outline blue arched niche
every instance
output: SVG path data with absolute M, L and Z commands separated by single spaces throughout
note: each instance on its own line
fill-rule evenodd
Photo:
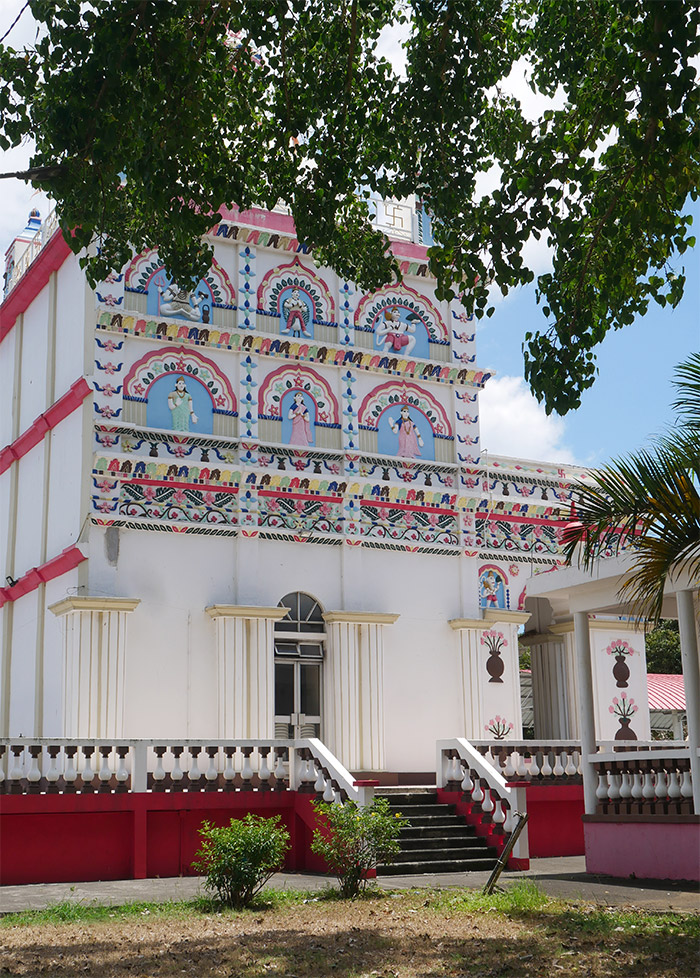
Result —
M 402 408 L 407 407 L 410 421 L 415 425 L 423 441 L 423 446 L 418 446 L 419 455 L 411 456 L 405 454 L 399 457 L 414 457 L 423 460 L 434 460 L 435 454 L 433 429 L 425 415 L 416 407 L 397 403 L 387 407 L 379 418 L 378 429 L 378 453 L 387 455 L 399 456 L 400 436 L 391 429 L 391 420 L 395 423 L 402 417 Z
M 148 427 L 204 434 L 211 434 L 213 429 L 213 403 L 207 388 L 197 379 L 186 373 L 170 373 L 162 376 L 153 382 L 148 390 L 146 423 Z M 173 410 L 168 396 L 175 390 L 180 378 L 184 379 L 186 391 L 192 399 L 192 408 L 197 418 L 197 423 L 193 422 L 184 406 Z

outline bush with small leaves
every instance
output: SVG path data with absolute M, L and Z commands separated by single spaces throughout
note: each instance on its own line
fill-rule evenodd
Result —
M 388 801 L 383 798 L 376 798 L 370 806 L 360 807 L 353 801 L 348 801 L 341 805 L 315 802 L 314 808 L 321 821 L 321 827 L 315 830 L 311 846 L 312 852 L 323 857 L 330 869 L 338 878 L 342 896 L 353 899 L 366 887 L 369 871 L 375 869 L 379 862 L 391 862 L 393 856 L 400 851 L 399 838 L 400 830 L 410 824 L 400 813 L 392 813 Z
M 249 905 L 255 895 L 276 871 L 281 869 L 289 844 L 289 833 L 280 823 L 280 816 L 265 818 L 248 813 L 243 819 L 231 819 L 229 826 L 218 827 L 205 820 L 198 832 L 203 840 L 192 866 L 206 877 L 204 886 L 224 903 L 235 908 L 241 908 Z

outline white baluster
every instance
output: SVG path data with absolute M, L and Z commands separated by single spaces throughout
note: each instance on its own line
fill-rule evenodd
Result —
M 230 782 L 234 780 L 236 775 L 235 766 L 235 749 L 229 748 L 225 748 L 225 765 L 223 775 L 225 781 Z
M 484 799 L 482 803 L 482 811 L 487 814 L 490 814 L 494 809 L 494 802 L 492 798 L 491 790 L 488 786 L 484 790 Z
M 69 748 L 64 748 L 66 759 L 65 764 L 64 781 L 70 785 L 74 784 L 77 778 L 77 770 L 75 760 L 77 751 Z
M 598 784 L 596 790 L 596 797 L 599 802 L 606 802 L 608 799 L 608 781 L 606 773 L 598 773 Z
M 179 749 L 173 749 L 174 760 L 173 764 L 173 768 L 170 776 L 172 781 L 177 782 L 181 782 L 184 777 L 184 773 L 181 767 L 180 760 L 183 752 L 181 748 Z
M 505 779 L 508 780 L 512 779 L 517 773 L 517 752 L 513 751 L 509 751 L 506 756 L 503 772 Z
M 155 753 L 156 757 L 155 766 L 152 777 L 155 782 L 159 782 L 165 780 L 166 774 L 163 763 L 163 757 L 164 751 L 159 748 Z
M 519 777 L 530 777 L 529 767 L 526 763 L 525 754 L 518 752 L 517 757 L 517 773 Z
M 620 776 L 616 773 L 611 773 L 609 777 L 609 783 L 608 796 L 610 801 L 618 801 L 620 798 Z
M 543 758 L 541 768 L 541 773 L 543 777 L 550 777 L 552 774 L 552 768 L 550 764 L 549 757 L 549 751 L 545 749 L 543 752 Z
M 641 772 L 638 769 L 633 772 L 631 794 L 633 799 L 639 803 L 643 798 L 643 785 Z
M 500 752 L 491 750 L 490 755 L 490 762 L 493 768 L 500 774 L 502 773 L 501 761 L 501 757 Z
M 117 750 L 117 762 L 116 779 L 118 783 L 123 783 L 127 781 L 129 777 L 129 771 L 126 762 L 125 752 L 122 750 Z
M 4 746 L 0 745 L 0 785 L 5 779 L 5 767 L 6 749 Z
M 8 777 L 10 781 L 16 781 L 21 780 L 23 773 L 23 758 L 24 748 L 20 748 L 20 751 L 12 751 L 12 760 L 10 765 Z
M 443 781 L 445 785 L 449 783 L 451 771 L 451 758 L 450 753 L 444 750 L 441 752 L 442 758 L 442 767 Z
M 42 753 L 34 750 L 30 750 L 30 758 L 31 758 L 29 771 L 27 777 L 28 782 L 33 783 L 38 783 L 41 779 L 40 758 Z
M 110 781 L 112 776 L 112 772 L 110 767 L 109 760 L 111 749 L 100 749 L 100 767 L 98 777 L 102 783 L 106 783 Z
M 513 831 L 514 823 L 514 819 L 511 807 L 507 803 L 503 803 L 506 811 L 505 820 L 503 826 L 505 833 L 509 834 Z
M 472 790 L 471 797 L 472 802 L 477 805 L 481 804 L 484 799 L 484 792 L 481 787 L 480 779 L 477 775 L 474 779 L 474 786 Z
M 455 782 L 460 780 L 461 768 L 458 755 L 456 753 L 449 759 L 448 772 L 449 782 Z
M 562 757 L 566 758 L 567 757 L 566 753 L 560 753 L 555 751 L 555 763 L 553 769 L 553 773 L 555 777 L 559 778 L 563 776 L 565 772 L 565 767 L 562 761 Z
M 533 779 L 537 777 L 540 773 L 540 769 L 537 760 L 537 752 L 533 751 L 530 756 L 530 777 Z
M 665 800 L 667 796 L 667 791 L 666 772 L 662 769 L 657 772 L 656 773 L 655 792 L 654 793 L 657 800 Z
M 55 747 L 51 747 L 49 750 L 49 768 L 46 775 L 46 779 L 50 784 L 54 784 L 59 780 L 61 773 L 61 765 L 58 759 L 61 753 L 61 748 Z
M 218 778 L 218 766 L 217 762 L 218 758 L 218 751 L 208 750 L 207 754 L 209 758 L 209 763 L 205 775 L 205 779 L 210 782 L 216 781 Z
M 81 752 L 84 760 L 84 766 L 81 775 L 81 779 L 84 784 L 91 784 L 95 777 L 95 768 L 93 767 L 94 749 L 83 748 Z
M 685 799 L 693 797 L 693 792 L 691 774 L 690 770 L 687 769 L 683 771 L 680 789 L 681 796 Z
M 197 782 L 201 778 L 202 773 L 199 767 L 199 758 L 201 750 L 201 747 L 188 747 L 188 754 L 190 759 L 190 763 L 188 771 L 188 778 L 190 782 Z
M 466 793 L 470 793 L 474 786 L 473 782 L 470 776 L 469 768 L 467 764 L 462 765 L 463 778 L 461 782 L 461 788 L 462 792 Z
M 505 821 L 505 815 L 503 811 L 502 802 L 500 798 L 496 798 L 493 812 L 492 817 L 492 821 L 497 825 L 503 825 Z
M 260 757 L 258 775 L 261 784 L 268 784 L 271 776 L 271 773 L 268 764 L 268 749 L 260 748 L 258 749 L 259 759 Z
M 331 803 L 335 801 L 335 791 L 333 787 L 332 779 L 330 777 L 325 783 L 323 794 L 323 800 L 328 803 Z
M 619 792 L 621 800 L 625 801 L 629 800 L 632 794 L 630 775 L 628 772 L 623 772 L 621 776 L 621 782 Z
M 317 776 L 314 785 L 314 789 L 316 793 L 320 793 L 325 792 L 326 785 L 326 781 L 325 776 L 321 767 L 319 766 L 317 769 Z
M 286 776 L 286 772 L 283 757 L 284 751 L 281 749 L 275 752 L 276 760 L 274 771 L 274 776 L 277 782 L 280 782 L 284 780 Z
M 566 762 L 564 772 L 567 777 L 574 777 L 577 773 L 577 765 L 574 759 L 576 755 L 576 751 L 569 754 L 565 752 Z
M 643 780 L 642 795 L 644 799 L 648 801 L 654 799 L 655 795 L 655 789 L 653 784 L 651 771 L 647 769 L 644 773 Z
M 249 786 L 254 775 L 254 771 L 251 760 L 252 748 L 244 748 L 243 751 L 244 758 L 241 772 L 241 776 L 244 783 L 243 787 Z
M 670 801 L 677 801 L 681 797 L 679 780 L 677 771 L 674 769 L 668 772 L 667 796 Z

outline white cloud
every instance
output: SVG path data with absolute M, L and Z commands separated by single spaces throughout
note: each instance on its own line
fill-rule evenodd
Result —
M 574 463 L 575 459 L 571 450 L 564 442 L 566 425 L 564 419 L 548 415 L 527 388 L 522 377 L 504 376 L 490 379 L 480 395 L 479 402 L 481 441 L 482 447 L 490 453 L 551 462 Z

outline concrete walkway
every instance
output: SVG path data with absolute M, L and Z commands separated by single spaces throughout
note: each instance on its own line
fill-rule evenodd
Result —
M 625 906 L 640 909 L 660 911 L 700 912 L 700 901 L 697 884 L 663 881 L 620 880 L 607 877 L 586 875 L 584 857 L 533 859 L 529 871 L 503 873 L 498 886 L 507 887 L 513 880 L 524 877 L 531 878 L 548 894 L 557 898 L 592 901 L 601 905 L 614 907 Z M 198 876 L 181 878 L 25 885 L 0 887 L 0 913 L 5 914 L 31 909 L 39 909 L 64 901 L 113 906 L 133 902 L 164 902 L 170 900 L 187 900 L 202 894 L 202 880 Z M 429 874 L 414 876 L 380 877 L 377 882 L 385 890 L 465 887 L 481 889 L 490 875 L 485 872 L 452 874 Z M 336 884 L 326 876 L 284 873 L 274 876 L 269 885 L 276 888 L 315 891 Z

